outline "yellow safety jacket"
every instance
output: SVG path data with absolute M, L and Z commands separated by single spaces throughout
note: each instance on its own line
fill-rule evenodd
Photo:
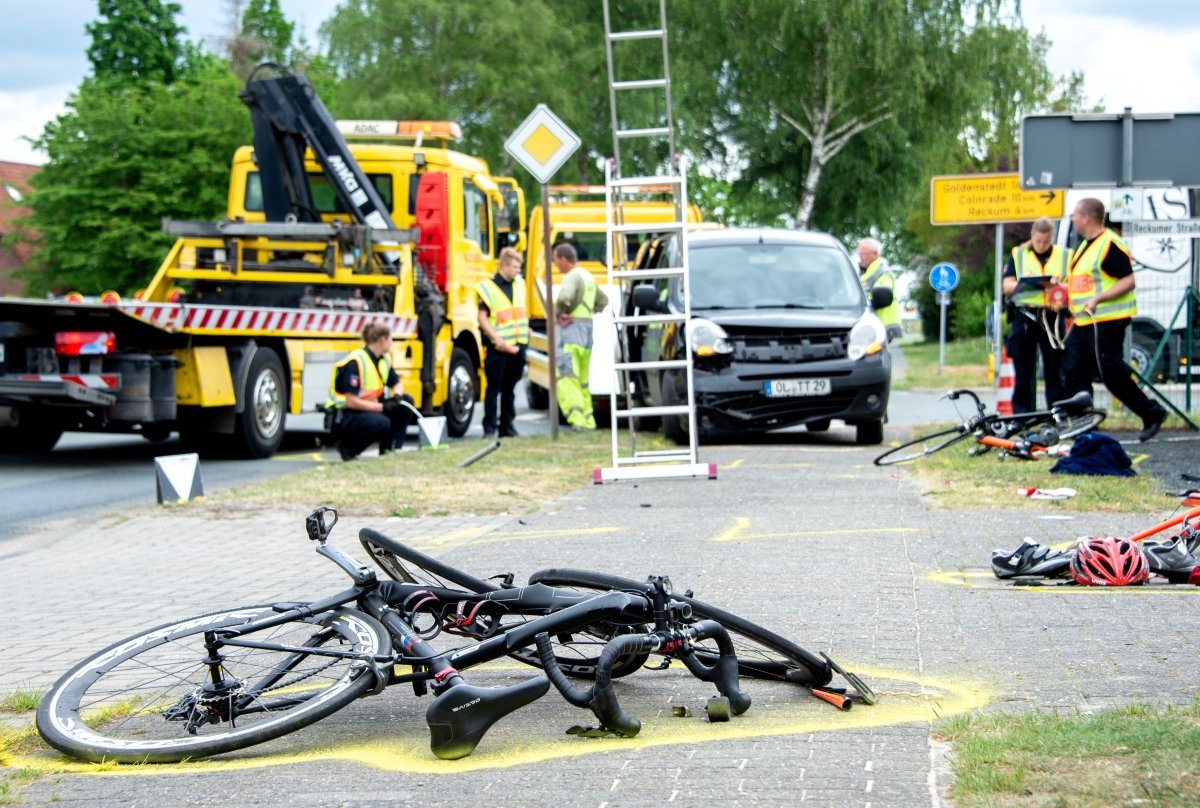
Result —
M 877 285 L 886 288 L 892 288 L 894 294 L 894 281 L 890 272 L 887 272 L 882 258 L 876 258 L 859 277 L 869 299 L 872 291 Z M 900 322 L 900 313 L 897 299 L 893 298 L 892 303 L 875 311 L 878 316 L 885 326 L 898 326 Z
M 370 400 L 380 400 L 383 396 L 384 384 L 390 373 L 390 364 L 386 356 L 380 358 L 377 364 L 370 352 L 362 347 L 349 354 L 333 366 L 329 388 L 331 394 L 326 404 L 326 409 L 344 408 L 346 404 L 345 395 L 336 391 L 336 381 L 339 371 L 350 362 L 357 362 L 361 383 L 359 397 Z
M 500 338 L 509 343 L 518 344 L 528 344 L 530 331 L 527 313 L 524 306 L 525 296 L 525 285 L 523 277 L 518 275 L 514 278 L 512 287 L 513 299 L 510 300 L 492 278 L 485 279 L 476 285 L 475 290 L 489 311 L 489 322 Z
M 1119 297 L 1101 302 L 1097 307 L 1094 315 L 1089 316 L 1084 310 L 1085 305 L 1099 294 L 1106 291 L 1120 280 L 1103 273 L 1101 264 L 1109 249 L 1114 247 L 1129 255 L 1129 250 L 1119 236 L 1109 229 L 1105 229 L 1101 234 L 1076 251 L 1070 263 L 1068 282 L 1071 310 L 1077 324 L 1084 325 L 1133 317 L 1138 313 L 1133 289 Z
M 1022 278 L 1030 277 L 1051 276 L 1061 281 L 1067 277 L 1067 269 L 1070 252 L 1055 245 L 1051 246 L 1051 253 L 1044 266 L 1039 261 L 1031 245 L 1027 243 L 1013 248 L 1011 252 L 1018 281 Z M 1029 289 L 1018 286 L 1011 298 L 1012 303 L 1018 306 L 1041 308 L 1046 306 L 1045 289 Z
M 585 270 L 580 270 L 584 286 L 584 290 L 580 301 L 570 313 L 571 317 L 578 319 L 591 319 L 594 315 L 597 285 L 593 276 Z

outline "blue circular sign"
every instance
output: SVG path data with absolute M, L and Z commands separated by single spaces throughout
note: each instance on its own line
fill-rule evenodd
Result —
M 953 264 L 947 263 L 939 263 L 932 268 L 929 275 L 929 282 L 933 289 L 939 292 L 949 292 L 956 288 L 959 282 L 959 271 Z

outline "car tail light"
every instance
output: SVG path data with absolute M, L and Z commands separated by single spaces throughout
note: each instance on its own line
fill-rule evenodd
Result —
M 55 350 L 58 355 L 67 356 L 106 355 L 116 352 L 116 347 L 115 333 L 109 332 L 85 331 L 87 332 L 60 332 L 55 335 Z

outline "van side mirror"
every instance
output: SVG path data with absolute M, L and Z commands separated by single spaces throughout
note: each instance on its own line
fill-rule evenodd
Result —
M 872 290 L 871 295 L 871 307 L 875 312 L 892 304 L 894 297 L 893 289 L 886 287 L 877 287 Z
M 633 288 L 633 302 L 635 307 L 644 312 L 666 312 L 666 308 L 665 301 L 660 300 L 659 293 L 656 287 L 650 284 L 643 284 Z

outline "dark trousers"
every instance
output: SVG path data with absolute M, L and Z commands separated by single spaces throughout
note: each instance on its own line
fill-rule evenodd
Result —
M 1046 405 L 1047 410 L 1055 402 L 1063 399 L 1062 362 L 1063 351 L 1054 347 L 1040 319 L 1032 319 L 1021 311 L 1016 311 L 1005 347 L 1012 362 L 1015 377 L 1012 403 L 1014 414 L 1036 411 L 1037 407 L 1036 396 L 1037 382 L 1036 371 L 1039 352 L 1042 360 Z M 1049 326 L 1054 328 L 1055 318 L 1051 311 L 1046 314 Z
M 1145 421 L 1160 410 L 1140 389 L 1132 377 L 1133 371 L 1124 360 L 1124 340 L 1126 331 L 1131 322 L 1129 317 L 1090 325 L 1075 325 L 1068 336 L 1063 364 L 1064 394 L 1068 397 L 1084 390 L 1091 392 L 1093 377 L 1098 370 L 1103 383 L 1112 395 Z
M 373 443 L 378 442 L 381 453 L 401 448 L 404 442 L 407 429 L 413 418 L 412 412 L 405 407 L 391 417 L 382 413 L 346 410 L 342 414 L 341 423 L 334 433 L 341 445 L 343 454 L 349 457 L 357 456 Z M 412 404 L 412 396 L 404 395 L 403 399 Z
M 518 354 L 508 354 L 488 349 L 484 362 L 486 385 L 484 401 L 483 429 L 485 433 L 508 432 L 513 429 L 515 416 L 515 388 L 521 377 L 525 366 L 526 345 L 520 345 Z

